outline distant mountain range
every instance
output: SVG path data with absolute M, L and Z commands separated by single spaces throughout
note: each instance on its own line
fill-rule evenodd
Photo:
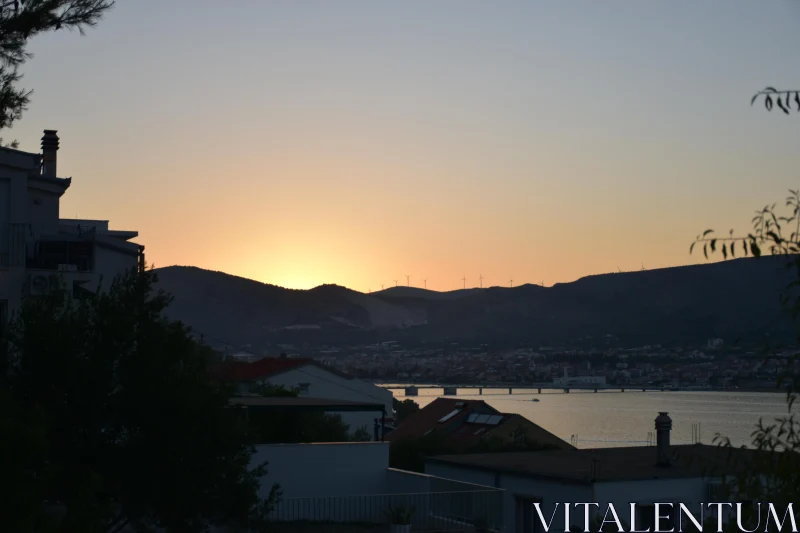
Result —
M 290 290 L 219 272 L 179 266 L 158 269 L 159 286 L 175 297 L 167 313 L 191 326 L 211 343 L 222 342 L 257 352 L 273 349 L 280 344 L 307 346 L 357 344 L 392 340 L 407 342 L 561 343 L 585 338 L 587 342 L 611 338 L 626 344 L 684 342 L 720 337 L 730 342 L 739 337 L 753 340 L 767 334 L 784 337 L 793 330 L 787 315 L 782 312 L 778 295 L 793 278 L 785 257 L 764 257 L 757 259 L 739 259 L 710 264 L 591 276 L 545 288 L 531 284 L 508 288 L 497 287 L 440 292 L 410 287 L 395 287 L 367 294 L 334 285 L 325 285 L 309 290 Z

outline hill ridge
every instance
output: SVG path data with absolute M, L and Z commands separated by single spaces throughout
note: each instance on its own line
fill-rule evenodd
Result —
M 514 287 L 474 288 L 440 292 L 430 289 L 397 286 L 368 294 L 335 284 L 324 284 L 309 290 L 288 289 L 254 280 L 191 266 L 176 266 L 156 269 L 161 287 L 174 296 L 168 313 L 208 335 L 228 339 L 259 349 L 281 343 L 297 343 L 305 345 L 370 343 L 390 337 L 411 342 L 444 340 L 553 342 L 563 339 L 609 334 L 622 338 L 664 341 L 671 339 L 725 337 L 762 331 L 789 332 L 789 322 L 782 317 L 777 295 L 791 279 L 791 272 L 778 265 L 787 258 L 767 256 L 631 272 L 595 274 L 547 287 L 527 283 Z

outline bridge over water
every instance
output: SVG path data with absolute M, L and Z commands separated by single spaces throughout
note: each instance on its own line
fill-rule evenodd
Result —
M 647 385 L 628 385 L 584 384 L 559 385 L 551 383 L 518 384 L 460 384 L 456 385 L 446 384 L 395 385 L 391 384 L 379 384 L 379 386 L 391 390 L 403 390 L 406 396 L 418 396 L 420 389 L 442 389 L 443 395 L 452 396 L 458 395 L 459 389 L 467 389 L 478 390 L 478 395 L 483 395 L 484 390 L 502 390 L 501 394 L 513 394 L 513 390 L 536 391 L 539 395 L 544 390 L 558 390 L 568 393 L 572 390 L 581 391 L 591 391 L 596 392 L 610 390 L 623 392 L 630 391 L 653 392 L 698 390 L 709 391 L 716 389 L 706 388 L 701 389 Z

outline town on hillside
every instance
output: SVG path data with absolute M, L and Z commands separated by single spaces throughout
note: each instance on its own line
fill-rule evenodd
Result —
M 603 351 L 546 347 L 490 350 L 485 346 L 469 347 L 458 345 L 435 349 L 401 348 L 393 343 L 316 352 L 319 362 L 364 379 L 387 383 L 427 383 L 484 385 L 550 383 L 557 385 L 582 382 L 586 384 L 644 386 L 703 390 L 709 388 L 775 391 L 776 379 L 785 363 L 795 352 L 792 348 L 775 349 L 774 358 L 765 358 L 760 350 L 750 350 L 738 346 L 726 347 L 721 339 L 710 339 L 706 346 L 668 348 L 657 345 L 634 348 L 610 349 Z

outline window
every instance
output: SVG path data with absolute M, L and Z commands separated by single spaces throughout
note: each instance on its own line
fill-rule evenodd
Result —
M 491 416 L 490 416 L 486 422 L 486 423 L 491 425 L 495 425 L 499 424 L 502 419 L 502 415 L 493 415 Z
M 299 383 L 298 386 L 299 390 L 299 394 L 304 395 L 310 394 L 309 393 L 310 383 Z

